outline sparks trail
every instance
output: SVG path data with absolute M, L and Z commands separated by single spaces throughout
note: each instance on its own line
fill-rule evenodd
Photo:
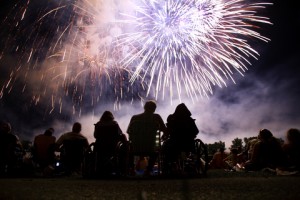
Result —
M 121 36 L 122 44 L 129 44 L 136 47 L 127 54 L 122 63 L 125 68 L 134 68 L 134 73 L 130 80 L 131 82 L 135 82 L 137 77 L 149 75 L 151 78 L 145 81 L 149 85 L 148 90 L 148 95 L 151 88 L 155 87 L 156 97 L 162 93 L 164 96 L 168 88 L 171 97 L 176 89 L 179 99 L 182 93 L 186 93 L 190 97 L 207 96 L 213 93 L 212 85 L 217 85 L 221 87 L 226 84 L 225 80 L 229 78 L 234 81 L 233 75 L 235 71 L 241 74 L 245 71 L 250 63 L 249 58 L 251 57 L 257 59 L 259 54 L 247 41 L 254 38 L 266 42 L 270 40 L 254 30 L 260 22 L 270 24 L 269 19 L 265 17 L 257 15 L 257 11 L 266 7 L 269 3 L 257 3 L 249 4 L 248 1 L 240 0 L 222 1 L 224 0 L 196 0 L 192 1 L 182 0 L 144 0 L 132 2 L 133 13 L 121 13 L 126 19 L 120 20 L 132 28 Z
M 51 114 L 55 109 L 61 112 L 66 104 L 72 101 L 72 112 L 81 114 L 81 108 L 94 107 L 101 103 L 114 102 L 117 110 L 122 101 L 130 101 L 139 99 L 143 96 L 146 86 L 144 82 L 129 83 L 132 72 L 118 64 L 125 47 L 112 46 L 112 42 L 116 39 L 115 35 L 122 31 L 118 23 L 114 23 L 114 16 L 116 12 L 112 3 L 107 3 L 100 1 L 93 1 L 81 0 L 79 1 L 60 1 L 41 3 L 34 1 L 28 1 L 24 3 L 15 4 L 2 23 L 12 31 L 12 34 L 7 32 L 8 37 L 7 41 L 0 41 L 7 45 L 1 50 L 2 55 L 8 56 L 13 53 L 17 59 L 15 64 L 10 63 L 11 71 L 9 78 L 5 77 L 6 81 L 1 86 L 1 96 L 15 87 L 14 80 L 19 79 L 24 84 L 22 93 L 31 93 L 31 104 L 37 105 L 39 103 L 50 105 L 48 110 Z M 21 16 L 17 13 L 21 10 L 23 11 Z M 14 23 L 6 23 L 11 20 Z
M 255 31 L 259 24 L 270 24 L 269 19 L 258 15 L 258 11 L 265 8 L 269 3 L 255 3 L 251 4 L 244 0 L 144 0 L 110 1 L 90 0 L 41 2 L 36 0 L 20 1 L 14 5 L 1 24 L 6 30 L 2 32 L 0 61 L 10 68 L 1 69 L 3 78 L 1 82 L 0 97 L 13 90 L 15 83 L 23 83 L 22 92 L 31 94 L 31 105 L 41 103 L 50 105 L 48 112 L 53 112 L 56 108 L 61 113 L 65 104 L 71 100 L 73 113 L 81 113 L 81 107 L 89 109 L 109 100 L 113 100 L 117 106 L 123 101 L 130 101 L 152 96 L 164 98 L 168 93 L 170 99 L 187 95 L 193 99 L 200 97 L 207 97 L 213 93 L 213 86 L 226 86 L 226 79 L 234 79 L 234 72 L 243 74 L 250 62 L 250 58 L 258 59 L 259 53 L 249 44 L 248 39 L 256 39 L 266 42 L 270 40 Z M 14 56 L 15 60 L 8 62 L 10 56 Z

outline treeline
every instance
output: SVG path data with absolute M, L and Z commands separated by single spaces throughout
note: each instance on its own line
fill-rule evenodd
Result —
M 243 139 L 239 138 L 235 138 L 232 142 L 230 146 L 230 148 L 241 148 L 242 151 L 245 150 L 248 143 L 251 139 L 257 138 L 257 136 L 252 136 L 254 137 L 244 137 Z M 207 146 L 208 151 L 208 155 L 213 155 L 216 151 L 217 153 L 218 149 L 222 148 L 226 149 L 225 146 L 225 142 L 221 141 L 210 144 L 206 144 Z M 284 140 L 280 138 L 279 139 L 282 144 L 283 144 Z

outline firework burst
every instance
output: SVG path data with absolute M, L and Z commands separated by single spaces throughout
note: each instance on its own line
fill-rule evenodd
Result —
M 125 57 L 122 64 L 127 68 L 133 69 L 134 73 L 130 80 L 133 83 L 138 77 L 151 76 L 150 80 L 145 80 L 149 86 L 148 94 L 151 88 L 155 88 L 155 94 L 157 98 L 160 93 L 164 95 L 168 88 L 171 98 L 176 90 L 179 98 L 184 90 L 187 95 L 192 98 L 200 96 L 207 96 L 213 93 L 212 85 L 226 86 L 226 79 L 233 79 L 234 71 L 243 74 L 247 69 L 247 65 L 250 64 L 249 57 L 256 58 L 260 55 L 248 42 L 249 39 L 257 39 L 267 42 L 269 39 L 263 36 L 254 30 L 259 23 L 269 23 L 268 18 L 257 15 L 257 11 L 270 4 L 264 3 L 257 3 L 249 4 L 248 1 L 240 0 L 232 0 L 228 1 L 220 0 L 194 0 L 190 1 L 186 0 L 143 0 L 132 2 L 133 14 L 123 13 L 126 19 L 122 21 L 132 27 L 128 33 L 122 35 L 121 40 L 123 44 L 129 44 L 137 47 Z
M 1 98 L 5 92 L 13 90 L 16 80 L 21 79 L 23 84 L 22 92 L 31 94 L 31 105 L 41 103 L 50 105 L 48 109 L 49 113 L 53 112 L 56 107 L 61 113 L 64 105 L 70 105 L 71 99 L 73 113 L 81 113 L 82 107 L 94 107 L 102 103 L 115 102 L 115 109 L 119 109 L 122 101 L 129 101 L 142 98 L 145 90 L 145 83 L 138 81 L 132 84 L 128 81 L 132 75 L 131 71 L 124 68 L 118 63 L 125 48 L 124 46 L 113 46 L 114 41 L 121 30 L 119 26 L 115 21 L 115 4 L 111 2 L 93 1 L 81 0 L 83 1 L 60 1 L 41 3 L 34 1 L 20 2 L 14 5 L 1 25 L 7 29 L 5 40 L 1 41 L 4 45 L 0 55 L 12 55 L 16 56 L 16 62 L 12 64 L 11 71 L 5 74 L 10 77 L 5 82 L 1 82 Z
M 250 63 L 249 58 L 257 58 L 260 54 L 248 43 L 248 39 L 269 40 L 254 30 L 261 23 L 270 23 L 268 18 L 257 15 L 257 10 L 265 8 L 269 3 L 250 3 L 244 0 L 138 0 L 120 0 L 102 1 L 98 0 L 50 1 L 42 3 L 34 0 L 28 0 L 19 2 L 13 6 L 0 24 L 5 28 L 1 32 L 1 44 L 0 61 L 8 64 L 9 54 L 15 58 L 9 68 L 2 69 L 0 97 L 11 91 L 16 83 L 21 82 L 23 86 L 22 93 L 30 93 L 32 105 L 41 102 L 48 104 L 50 114 L 57 107 L 61 113 L 64 103 L 72 99 L 73 107 L 73 112 L 81 113 L 81 108 L 87 104 L 93 106 L 113 99 L 117 108 L 122 100 L 130 101 L 151 96 L 164 98 L 168 93 L 171 98 L 187 95 L 193 99 L 200 97 L 207 97 L 213 93 L 213 86 L 226 86 L 226 80 L 231 78 L 234 82 L 234 71 L 242 74 Z

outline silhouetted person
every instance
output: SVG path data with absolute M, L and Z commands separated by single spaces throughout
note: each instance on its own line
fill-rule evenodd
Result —
M 95 150 L 97 153 L 97 174 L 102 173 L 111 173 L 113 169 L 113 164 L 114 160 L 111 159 L 117 159 L 117 156 L 121 156 L 118 158 L 121 169 L 119 169 L 121 173 L 125 173 L 125 165 L 126 147 L 123 145 L 126 145 L 127 139 L 125 135 L 122 131 L 117 122 L 114 118 L 113 114 L 109 111 L 105 111 L 102 115 L 100 119 L 95 125 L 94 136 L 96 140 L 95 145 Z
M 44 170 L 45 168 L 49 166 L 53 167 L 53 165 L 55 162 L 55 146 L 56 138 L 57 137 L 53 136 L 54 129 L 53 128 L 49 128 L 42 134 L 35 136 L 33 146 L 33 158 L 35 162 L 39 165 L 40 169 Z
M 227 165 L 226 164 L 224 160 L 228 155 L 229 154 L 225 153 L 225 148 L 221 147 L 222 148 L 218 148 L 220 149 L 215 153 L 214 154 L 211 161 L 209 163 L 209 169 L 225 169 Z
M 66 175 L 70 175 L 73 173 L 81 174 L 82 166 L 85 151 L 86 151 L 89 146 L 88 140 L 85 136 L 81 134 L 81 124 L 77 122 L 73 124 L 72 131 L 64 134 L 60 136 L 56 142 L 56 148 L 60 150 L 61 152 L 61 158 L 64 165 L 65 165 Z
M 231 148 L 230 153 L 224 160 L 227 166 L 226 167 L 227 169 L 232 170 L 236 170 L 237 164 L 241 164 L 238 166 L 243 166 L 245 161 L 241 153 L 240 155 L 239 152 L 238 148 Z
M 275 169 L 284 166 L 284 154 L 280 143 L 278 139 L 274 137 L 272 133 L 267 129 L 261 129 L 259 132 L 258 139 L 253 148 L 253 153 L 250 159 L 245 164 L 245 170 L 250 171 L 255 171 L 260 170 L 264 168 L 268 168 Z
M 289 170 L 295 170 L 300 171 L 300 130 L 298 129 L 292 128 L 288 130 L 286 134 L 286 140 L 282 147 L 285 154 L 287 158 L 287 166 L 285 166 L 291 169 Z
M 167 127 L 169 134 L 169 138 L 165 145 L 166 159 L 170 162 L 175 162 L 178 158 L 179 154 L 182 152 L 190 153 L 195 151 L 195 139 L 199 131 L 196 125 L 195 120 L 191 116 L 192 114 L 184 103 L 180 103 L 176 108 L 173 114 L 170 114 L 167 119 Z
M 159 130 L 165 134 L 166 134 L 167 130 L 163 120 L 160 115 L 155 113 L 156 107 L 156 103 L 153 101 L 147 101 L 144 106 L 144 111 L 143 113 L 132 116 L 127 131 L 131 145 L 131 150 L 132 154 L 130 162 L 132 168 L 134 168 L 133 154 L 138 155 L 149 156 L 149 159 L 147 169 L 145 172 L 145 175 L 149 175 L 153 170 L 154 165 L 156 160 L 158 156 L 156 145 L 156 137 Z
M 19 156 L 16 152 L 22 150 L 22 146 L 18 137 L 11 132 L 11 127 L 10 123 L 6 122 L 0 122 L 0 172 L 0 176 L 13 175 L 16 173 Z
M 244 151 L 239 154 L 240 156 L 244 156 L 246 161 L 251 159 L 253 152 L 254 145 L 259 141 L 258 138 L 259 137 L 252 137 L 247 143 Z

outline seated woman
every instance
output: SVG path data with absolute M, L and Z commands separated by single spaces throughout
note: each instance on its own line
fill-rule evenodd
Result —
M 283 147 L 283 150 L 287 159 L 287 163 L 286 167 L 290 169 L 291 170 L 295 170 L 300 171 L 300 130 L 298 129 L 292 128 L 288 130 L 286 134 L 286 140 L 282 147 Z
M 100 119 L 95 125 L 94 136 L 96 140 L 95 145 L 95 150 L 97 153 L 97 172 L 96 172 L 99 176 L 102 172 L 104 174 L 111 173 L 113 169 L 112 168 L 112 159 L 114 159 L 118 152 L 117 151 L 117 146 L 119 142 L 121 142 L 126 143 L 127 139 L 125 135 L 120 128 L 118 124 L 114 119 L 114 118 L 113 114 L 109 111 L 105 111 L 102 115 Z M 125 158 L 123 156 L 120 161 L 123 160 L 123 162 L 125 162 Z M 126 169 L 121 169 L 122 172 Z M 127 152 L 122 152 L 125 153 Z
M 269 168 L 273 169 L 280 168 L 285 165 L 285 159 L 283 151 L 281 147 L 281 145 L 278 139 L 274 137 L 272 133 L 267 129 L 261 129 L 259 132 L 258 138 L 258 142 L 256 142 L 253 148 L 253 153 L 250 159 L 246 162 L 244 167 L 246 171 L 256 171 L 260 170 L 264 168 Z
M 181 152 L 185 152 L 187 153 L 195 151 L 195 139 L 199 131 L 195 123 L 195 119 L 191 118 L 191 113 L 184 103 L 180 103 L 176 108 L 174 113 L 168 116 L 167 121 L 167 126 L 169 135 L 169 139 L 164 143 L 164 148 L 165 156 L 167 163 L 171 163 L 176 162 Z

